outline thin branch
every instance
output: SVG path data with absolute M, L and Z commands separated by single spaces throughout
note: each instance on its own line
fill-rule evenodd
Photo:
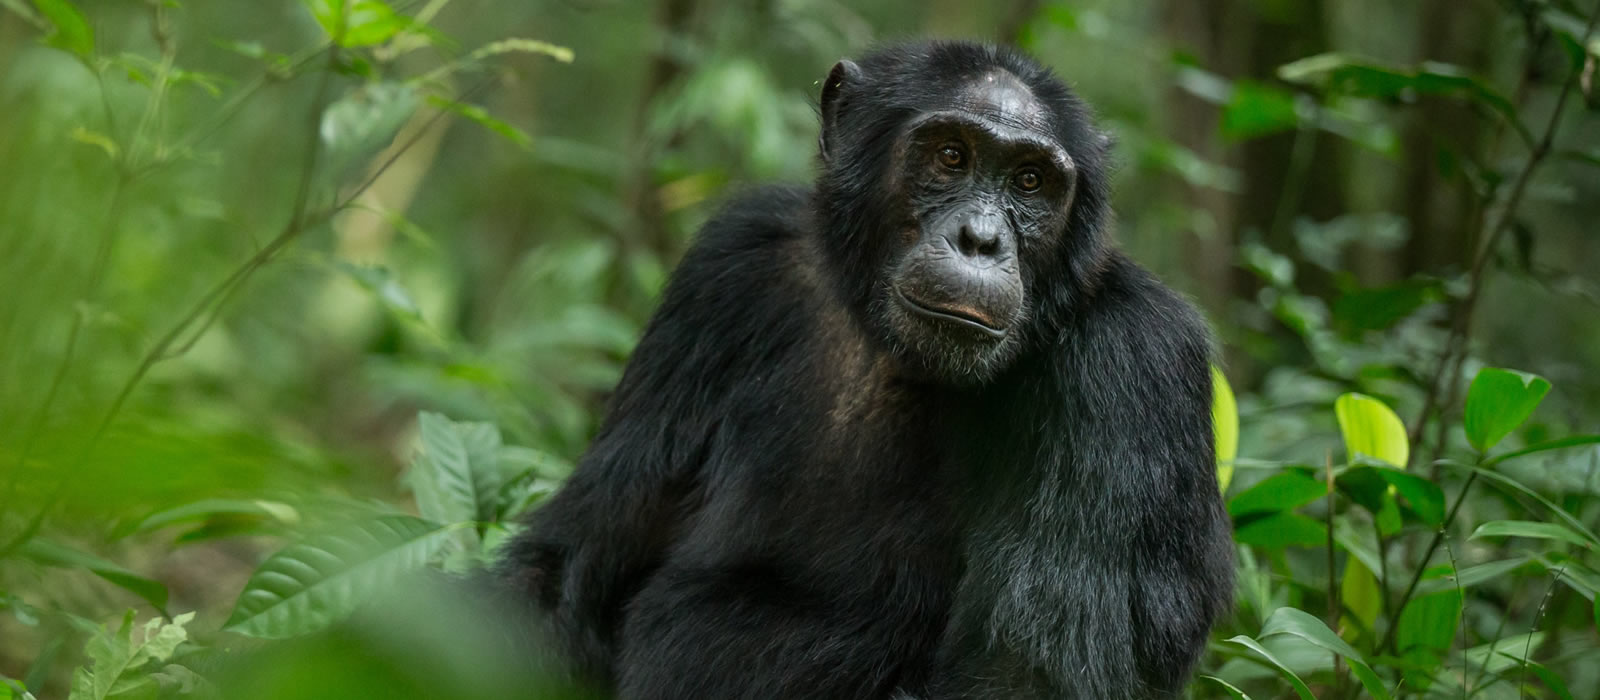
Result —
M 1380 655 L 1394 643 L 1399 626 L 1399 619 L 1412 597 L 1425 571 L 1427 565 L 1445 537 L 1459 510 L 1477 477 L 1477 472 L 1473 472 L 1467 479 L 1450 508 L 1444 521 L 1435 532 L 1424 554 L 1417 564 L 1416 569 L 1404 593 L 1393 608 L 1388 627 L 1382 640 L 1375 648 Z

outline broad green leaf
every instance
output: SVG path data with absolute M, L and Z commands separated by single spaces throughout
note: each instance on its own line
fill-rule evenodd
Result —
M 1445 515 L 1445 497 L 1438 485 L 1420 476 L 1383 464 L 1359 464 L 1343 471 L 1337 478 L 1338 487 L 1354 501 L 1369 511 L 1386 517 L 1396 494 L 1404 497 L 1407 504 L 1418 517 L 1429 525 L 1437 525 L 1443 522 Z
M 1238 635 L 1225 641 L 1243 646 L 1255 652 L 1262 657 L 1288 681 L 1302 700 L 1317 700 L 1304 682 L 1288 667 L 1262 646 L 1256 640 L 1244 635 Z
M 1215 449 L 1217 464 L 1217 476 L 1220 490 L 1225 493 L 1230 484 L 1234 471 L 1234 462 L 1237 456 L 1239 432 L 1239 418 L 1235 396 L 1227 379 L 1220 369 L 1213 365 L 1211 369 L 1213 392 L 1212 416 L 1215 440 Z
M 1405 467 L 1409 458 L 1409 448 L 1404 425 L 1388 406 L 1369 396 L 1356 393 L 1346 393 L 1335 401 L 1335 410 L 1347 452 L 1348 461 L 1355 462 L 1358 455 L 1365 455 L 1401 468 Z
M 1300 514 L 1280 512 L 1269 516 L 1253 520 L 1236 527 L 1234 535 L 1237 542 L 1269 549 L 1280 549 L 1291 546 L 1306 547 L 1320 547 L 1326 545 L 1326 529 L 1323 523 Z
M 1475 539 L 1485 537 L 1521 537 L 1562 541 L 1588 549 L 1596 549 L 1596 543 L 1590 540 L 1583 535 L 1559 524 L 1533 521 L 1492 521 L 1481 524 L 1468 539 Z
M 1529 455 L 1549 451 L 1587 445 L 1600 444 L 1600 435 L 1580 435 L 1540 443 L 1520 449 L 1500 454 L 1483 461 L 1482 466 L 1487 468 L 1503 462 Z
M 1358 651 L 1342 640 L 1320 620 L 1306 612 L 1295 608 L 1283 607 L 1273 612 L 1265 622 L 1260 635 L 1263 638 L 1278 634 L 1289 634 L 1300 638 L 1345 658 L 1354 673 L 1369 693 L 1378 700 L 1386 700 L 1390 697 L 1385 686 Z
M 156 610 L 164 612 L 168 599 L 168 590 L 161 582 L 136 574 L 117 564 L 94 555 L 46 539 L 35 537 L 27 542 L 22 549 L 23 555 L 43 565 L 68 568 L 81 567 L 150 603 Z
M 1244 693 L 1236 687 L 1217 677 L 1208 675 L 1200 675 L 1199 678 L 1213 682 L 1221 686 L 1228 695 L 1236 700 L 1251 700 L 1250 696 Z
M 497 427 L 487 423 L 456 423 L 439 414 L 424 411 L 419 417 L 421 431 L 419 448 L 406 479 L 416 495 L 419 511 L 424 518 L 443 523 L 493 521 L 499 504 L 499 490 L 506 479 L 501 467 L 501 438 Z
M 53 30 L 45 39 L 47 44 L 71 52 L 87 63 L 93 58 L 95 42 L 92 29 L 80 11 L 69 0 L 33 0 L 35 7 L 53 24 Z
M 1237 517 L 1253 513 L 1291 510 L 1326 496 L 1327 490 L 1326 484 L 1298 471 L 1284 471 L 1261 481 L 1235 496 L 1228 504 L 1228 514 Z
M 256 570 L 247 583 L 223 629 L 254 637 L 276 639 L 298 636 L 321 630 L 351 614 L 363 601 L 386 589 L 400 574 L 421 568 L 448 544 L 453 529 L 408 516 L 385 516 L 347 526 L 343 531 L 315 535 L 275 553 Z
M 1364 630 L 1373 630 L 1382 608 L 1382 603 L 1380 587 L 1375 575 L 1356 557 L 1351 556 L 1346 559 L 1345 567 L 1340 586 L 1340 599 L 1344 605 L 1361 625 Z
M 103 624 L 91 637 L 84 648 L 90 662 L 76 669 L 73 676 L 69 700 L 102 700 L 115 694 L 121 696 L 137 679 L 132 676 L 150 662 L 162 662 L 169 659 L 187 638 L 185 626 L 193 619 L 195 612 L 185 613 L 166 623 L 160 618 L 153 618 L 146 622 L 140 635 L 134 636 L 133 613 L 130 609 L 125 615 L 117 631 L 113 634 Z
M 1551 388 L 1550 382 L 1536 375 L 1497 368 L 1485 368 L 1478 373 L 1470 386 L 1465 407 L 1464 426 L 1469 441 L 1480 453 L 1486 452 L 1526 420 Z

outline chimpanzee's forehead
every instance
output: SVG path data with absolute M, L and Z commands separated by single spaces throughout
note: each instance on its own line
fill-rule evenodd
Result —
M 996 68 L 980 74 L 966 81 L 956 93 L 953 106 L 981 118 L 1012 128 L 1050 134 L 1050 112 L 1023 81 L 1007 70 Z

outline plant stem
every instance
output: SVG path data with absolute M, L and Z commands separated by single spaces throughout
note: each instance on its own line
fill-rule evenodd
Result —
M 1451 507 L 1444 521 L 1435 532 L 1424 554 L 1417 564 L 1416 569 L 1405 591 L 1393 609 L 1388 628 L 1382 640 L 1375 648 L 1380 655 L 1393 644 L 1399 626 L 1397 621 L 1410 601 L 1419 583 L 1427 568 L 1427 564 L 1443 540 L 1449 528 L 1454 521 L 1460 508 L 1478 475 L 1475 471 L 1466 480 Z

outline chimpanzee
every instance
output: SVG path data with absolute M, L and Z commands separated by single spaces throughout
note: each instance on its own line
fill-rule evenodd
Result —
M 1108 137 L 1095 128 L 1088 108 L 1046 69 L 1014 50 L 962 42 L 928 42 L 890 47 L 834 66 L 821 89 L 820 177 L 814 187 L 768 187 L 740 195 L 707 223 L 677 269 L 614 394 L 607 418 L 576 471 L 504 552 L 498 580 L 533 603 L 548 650 L 573 677 L 604 694 L 632 699 L 1155 698 L 1178 694 L 1232 592 L 1232 547 L 1214 473 L 1208 331 L 1194 309 L 1108 242 Z

